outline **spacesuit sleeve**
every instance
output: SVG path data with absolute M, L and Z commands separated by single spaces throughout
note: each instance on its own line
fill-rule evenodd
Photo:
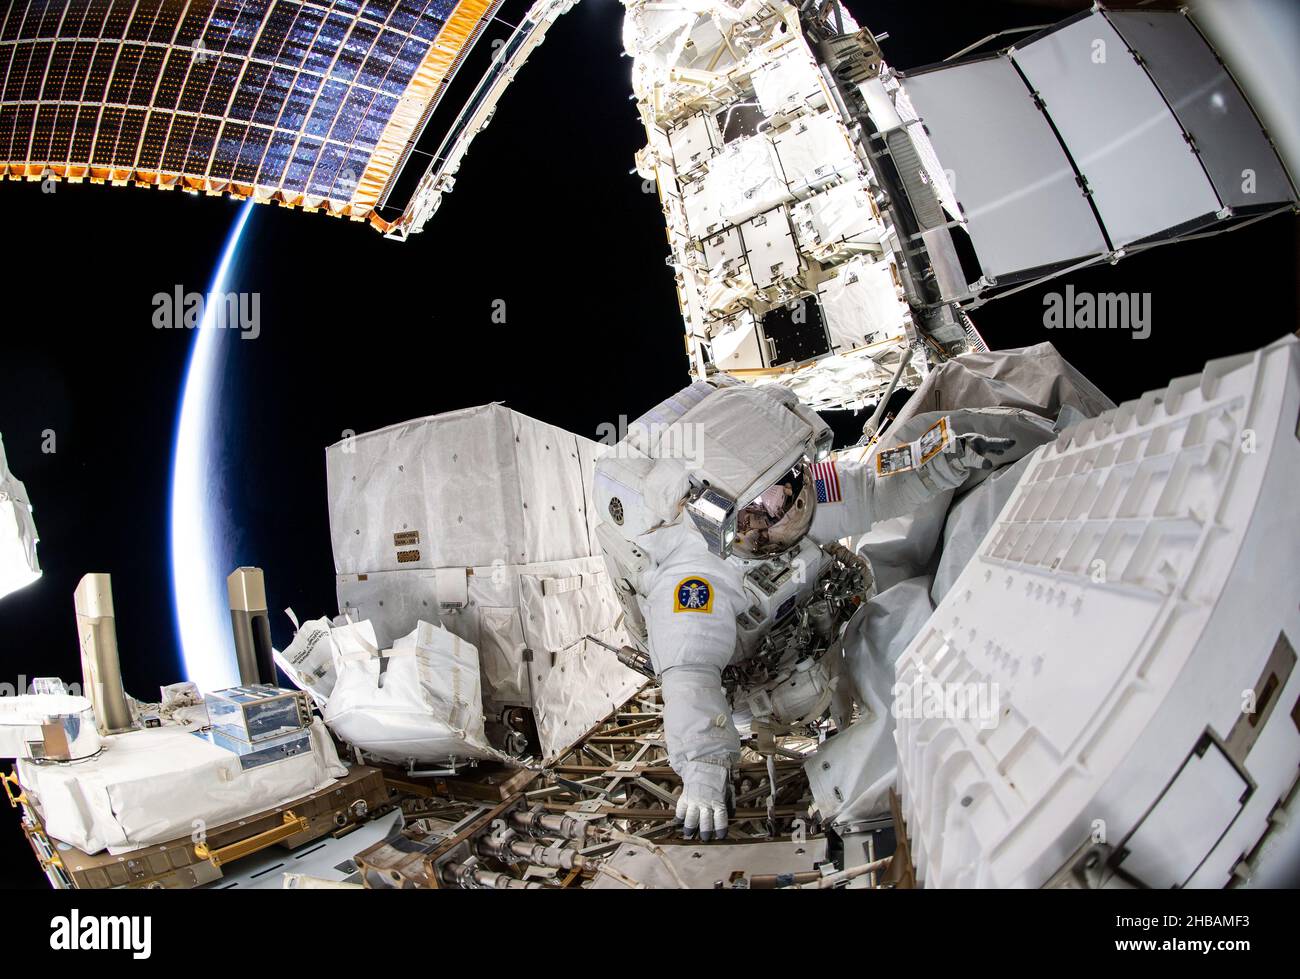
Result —
M 913 502 L 903 493 L 894 491 L 887 480 L 878 480 L 875 475 L 873 457 L 869 456 L 865 461 L 836 460 L 818 464 L 818 503 L 810 533 L 815 540 L 823 543 L 865 533 L 877 522 L 905 514 L 915 507 L 920 500 Z
M 963 482 L 967 474 L 950 466 L 942 467 L 926 466 L 893 475 L 877 476 L 874 453 L 862 461 L 839 459 L 817 464 L 814 474 L 817 482 L 818 503 L 810 533 L 814 540 L 823 543 L 865 533 L 877 522 L 908 514 L 938 494 L 955 488 Z
M 732 765 L 739 757 L 739 740 L 721 682 L 721 672 L 733 656 L 737 642 L 736 617 L 743 603 L 738 573 L 705 552 L 703 557 L 694 554 L 660 567 L 645 604 L 651 655 L 662 682 L 665 713 L 665 733 L 671 766 L 685 779 L 715 775 L 717 767 Z

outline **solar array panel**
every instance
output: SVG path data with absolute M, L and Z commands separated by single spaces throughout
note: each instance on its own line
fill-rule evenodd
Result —
M 498 5 L 494 0 L 11 0 L 0 25 L 0 172 L 19 179 L 63 178 L 122 184 L 131 182 L 276 201 L 384 224 L 372 209 L 405 160 L 408 146 L 460 61 Z
M 904 75 L 904 85 L 945 168 L 953 173 L 965 228 L 985 276 L 1004 285 L 1026 282 L 1081 262 L 1105 259 L 1156 243 L 1229 228 L 1260 215 L 1284 211 L 1298 199 L 1283 162 L 1244 93 L 1207 38 L 1182 10 L 1094 8 L 1021 41 L 1006 53 L 940 65 Z

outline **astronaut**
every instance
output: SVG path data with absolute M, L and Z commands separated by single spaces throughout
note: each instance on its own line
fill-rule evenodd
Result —
M 686 837 L 725 838 L 731 766 L 739 760 L 740 740 L 722 681 L 722 670 L 754 653 L 753 637 L 783 620 L 796 605 L 796 595 L 779 595 L 780 604 L 765 605 L 766 590 L 753 587 L 754 573 L 801 548 L 820 559 L 818 544 L 865 532 L 874 522 L 905 514 L 933 495 L 960 485 L 971 470 L 992 467 L 989 457 L 1006 451 L 1011 440 L 953 433 L 944 417 L 915 442 L 875 453 L 862 462 L 830 460 L 832 434 L 825 422 L 783 387 L 745 385 L 723 374 L 694 384 L 660 404 L 630 426 L 626 437 L 596 461 L 594 496 L 602 522 L 596 530 L 624 610 L 628 633 L 647 650 L 661 682 L 669 762 L 684 782 L 675 813 Z

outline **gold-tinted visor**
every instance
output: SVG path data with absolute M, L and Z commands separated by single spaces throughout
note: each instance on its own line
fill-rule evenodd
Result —
M 739 557 L 751 560 L 766 559 L 795 547 L 811 528 L 817 501 L 809 461 L 805 458 L 784 476 L 738 512 L 735 540 L 731 550 Z

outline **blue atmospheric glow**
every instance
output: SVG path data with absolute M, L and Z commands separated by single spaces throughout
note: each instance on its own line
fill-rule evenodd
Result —
M 175 439 L 171 497 L 170 531 L 173 598 L 186 677 L 206 692 L 238 683 L 225 582 L 233 557 L 227 517 L 217 502 L 222 474 L 217 464 L 226 434 L 219 423 L 215 401 L 225 360 L 223 343 L 239 339 L 228 330 L 215 328 L 214 319 L 219 303 L 206 303 L 201 327 L 196 330 L 182 391 L 180 411 Z M 227 279 L 254 204 L 250 200 L 243 205 L 230 232 L 208 294 L 226 293 Z

